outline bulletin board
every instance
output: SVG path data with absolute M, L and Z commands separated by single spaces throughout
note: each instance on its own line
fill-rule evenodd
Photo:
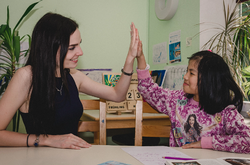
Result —
M 134 73 L 132 76 L 130 85 L 128 91 L 126 95 L 126 100 L 125 100 L 122 102 L 116 103 L 118 102 L 106 101 L 107 108 L 106 106 L 107 112 L 108 113 L 115 113 L 120 114 L 123 112 L 128 112 L 135 113 L 136 108 L 136 104 L 137 100 L 142 100 L 142 98 L 140 94 L 137 89 L 138 83 L 137 73 Z M 118 81 L 121 75 L 121 73 L 117 73 L 107 72 L 108 73 L 103 73 L 103 84 L 114 87 Z

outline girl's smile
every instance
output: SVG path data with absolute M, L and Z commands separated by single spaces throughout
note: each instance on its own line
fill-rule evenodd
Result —
M 183 85 L 184 87 L 185 85 L 188 86 L 188 84 L 184 82 Z
M 195 96 L 193 97 L 195 101 L 199 101 L 198 90 L 197 84 L 198 80 L 198 75 L 197 64 L 195 60 L 191 60 L 190 62 L 189 60 L 189 66 L 188 64 L 187 72 L 184 76 L 183 79 L 184 77 L 183 89 L 185 93 L 189 94 L 193 94 Z

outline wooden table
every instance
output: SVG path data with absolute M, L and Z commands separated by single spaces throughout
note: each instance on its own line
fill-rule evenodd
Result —
M 65 149 L 61 149 L 46 147 L 11 147 L 0 147 L 0 164 L 7 165 L 68 165 L 95 165 L 103 163 L 111 160 L 133 165 L 142 165 L 142 163 L 124 151 L 123 152 L 122 148 L 127 147 L 135 147 L 133 146 L 121 146 L 99 145 L 94 145 L 89 148 L 83 148 L 79 150 Z M 250 158 L 250 154 L 238 154 L 234 153 L 224 152 L 202 149 L 184 149 L 177 147 L 173 148 L 191 157 L 199 159 L 213 159 L 223 157 L 239 157 Z
M 120 115 L 109 113 L 107 113 L 106 116 L 106 129 L 118 129 L 135 128 L 135 114 L 129 113 L 123 113 Z M 164 114 L 158 113 L 143 113 L 143 120 L 144 124 L 152 124 L 156 123 L 160 125 L 166 125 L 167 122 L 170 126 L 170 121 L 168 116 Z M 82 119 L 86 120 L 95 121 L 99 121 L 99 110 L 84 110 L 83 116 Z M 99 136 L 95 136 L 95 141 L 98 141 Z

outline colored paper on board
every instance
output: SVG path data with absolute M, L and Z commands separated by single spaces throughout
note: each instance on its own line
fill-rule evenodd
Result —
M 103 73 L 103 84 L 114 87 L 118 81 L 121 75 L 120 74 L 108 73 Z

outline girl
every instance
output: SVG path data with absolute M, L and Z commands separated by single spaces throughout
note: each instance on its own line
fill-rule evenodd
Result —
M 137 58 L 138 64 L 138 89 L 144 99 L 156 109 L 161 112 L 170 116 L 172 131 L 170 134 L 170 146 L 175 147 L 182 146 L 182 148 L 210 148 L 216 150 L 243 153 L 250 153 L 250 129 L 246 125 L 243 118 L 240 113 L 243 102 L 243 96 L 240 90 L 231 75 L 228 66 L 220 56 L 209 51 L 201 51 L 194 54 L 189 58 L 189 64 L 184 78 L 183 89 L 174 91 L 167 89 L 163 89 L 153 82 L 148 71 L 149 67 L 146 63 L 142 50 L 141 42 L 139 42 L 139 49 Z M 190 141 L 189 134 L 185 125 L 182 121 L 188 121 L 188 117 L 192 114 L 196 116 L 196 121 L 199 126 L 200 131 L 195 138 L 198 141 L 187 144 Z
M 62 148 L 80 149 L 82 147 L 88 147 L 92 146 L 77 136 L 78 123 L 83 111 L 83 108 L 79 98 L 79 91 L 96 97 L 119 102 L 124 100 L 130 83 L 134 59 L 137 53 L 139 39 L 137 30 L 132 22 L 131 27 L 131 41 L 130 46 L 122 74 L 119 81 L 114 88 L 112 87 L 97 83 L 89 78 L 81 72 L 75 69 L 77 65 L 78 59 L 83 53 L 80 44 L 82 40 L 78 26 L 76 22 L 59 14 L 47 13 L 40 19 L 33 30 L 31 48 L 28 60 L 26 66 L 17 70 L 0 101 L 0 146 L 46 146 Z M 22 134 L 5 130 L 18 108 L 20 111 L 28 134 Z

